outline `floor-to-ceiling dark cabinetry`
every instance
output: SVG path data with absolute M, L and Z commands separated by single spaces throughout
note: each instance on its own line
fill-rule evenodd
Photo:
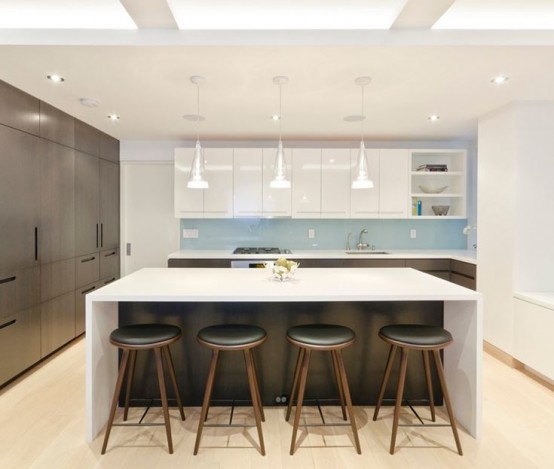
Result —
M 85 331 L 85 295 L 119 277 L 119 141 L 53 107 L 7 84 L 0 82 L 0 386 Z

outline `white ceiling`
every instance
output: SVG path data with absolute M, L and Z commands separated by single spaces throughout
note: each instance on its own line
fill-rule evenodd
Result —
M 185 114 L 196 114 L 196 88 L 188 81 L 191 75 L 204 75 L 208 81 L 201 88 L 202 139 L 275 139 L 279 128 L 269 117 L 278 112 L 278 88 L 271 82 L 274 75 L 287 75 L 291 81 L 283 87 L 283 139 L 358 139 L 361 124 L 345 122 L 344 116 L 360 113 L 360 88 L 354 84 L 355 77 L 369 75 L 373 80 L 366 88 L 365 139 L 383 140 L 388 139 L 475 139 L 478 117 L 516 100 L 554 100 L 554 23 L 548 26 L 552 1 L 536 0 L 423 0 L 311 1 L 293 2 L 263 1 L 269 11 L 273 4 L 297 14 L 296 3 L 310 9 L 320 2 L 331 9 L 344 3 L 348 14 L 357 3 L 370 9 L 393 4 L 394 16 L 384 14 L 389 30 L 310 30 L 310 24 L 296 30 L 268 29 L 254 30 L 246 24 L 233 31 L 216 22 L 232 16 L 215 7 L 224 3 L 236 5 L 239 12 L 253 1 L 244 0 L 239 2 L 171 0 L 35 0 L 42 8 L 71 3 L 73 12 L 94 4 L 120 11 L 123 6 L 136 29 L 106 26 L 99 18 L 96 29 L 82 25 L 77 30 L 55 23 L 55 29 L 35 29 L 37 17 L 47 17 L 43 10 L 26 10 L 31 26 L 13 22 L 18 28 L 0 27 L 0 78 L 118 138 L 144 140 L 193 138 L 196 124 L 181 118 Z M 533 14 L 543 11 L 544 31 L 480 31 L 431 29 L 461 8 L 467 18 L 468 6 L 494 8 L 498 16 L 524 6 Z M 190 31 L 176 12 L 191 4 L 210 7 L 202 20 L 216 19 L 215 25 Z M 29 6 L 34 0 L 0 0 L 0 19 L 24 6 Z M 78 100 L 84 97 L 99 100 L 98 108 L 83 107 Z M 489 82 L 498 73 L 511 77 L 502 87 Z M 66 78 L 62 84 L 54 84 L 45 78 L 55 72 Z M 115 111 L 122 119 L 111 123 L 106 116 Z M 442 117 L 438 122 L 429 122 L 426 116 L 435 113 Z M 202 16 L 202 10 L 196 7 L 193 14 Z

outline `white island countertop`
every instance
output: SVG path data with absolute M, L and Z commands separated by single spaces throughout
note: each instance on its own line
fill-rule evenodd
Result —
M 182 269 L 146 268 L 129 275 L 86 296 L 88 301 L 224 301 L 229 302 L 280 301 L 417 301 L 449 300 L 454 301 L 474 300 L 481 297 L 479 293 L 410 268 L 352 268 L 330 269 L 322 268 L 298 269 L 293 278 L 282 282 L 274 279 L 267 269 L 186 268 Z
M 371 314 L 371 302 L 443 301 L 443 326 L 452 333 L 455 342 L 444 350 L 444 367 L 458 421 L 475 439 L 480 436 L 482 407 L 481 382 L 483 326 L 481 294 L 410 268 L 383 269 L 379 268 L 300 268 L 290 281 L 281 282 L 271 279 L 268 271 L 259 269 L 199 268 L 149 268 L 138 271 L 112 283 L 86 296 L 86 342 L 87 346 L 86 379 L 87 440 L 92 441 L 105 425 L 109 412 L 109 405 L 117 377 L 118 357 L 117 348 L 110 344 L 109 335 L 118 325 L 119 302 L 211 302 L 215 305 L 230 302 L 358 302 L 368 302 L 367 313 Z
M 348 253 L 343 250 L 300 250 L 292 249 L 292 254 L 233 254 L 232 250 L 179 250 L 168 255 L 168 259 L 226 259 L 237 260 L 260 259 L 275 259 L 283 256 L 288 258 L 297 260 L 306 259 L 423 259 L 442 259 L 447 258 L 469 263 L 476 264 L 477 254 L 476 250 L 410 250 L 384 249 L 388 254 L 372 254 L 371 251 L 357 252 L 352 254 Z

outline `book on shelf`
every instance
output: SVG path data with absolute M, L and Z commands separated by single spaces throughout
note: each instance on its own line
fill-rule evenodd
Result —
M 443 172 L 447 172 L 448 168 L 446 164 L 422 164 L 416 168 L 416 171 L 428 171 Z

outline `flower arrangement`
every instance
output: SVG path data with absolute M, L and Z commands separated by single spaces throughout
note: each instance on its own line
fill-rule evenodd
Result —
M 269 262 L 266 264 L 266 268 L 271 269 L 274 278 L 281 281 L 290 279 L 294 274 L 296 270 L 299 266 L 299 263 L 294 261 L 288 260 L 282 257 L 273 262 Z

